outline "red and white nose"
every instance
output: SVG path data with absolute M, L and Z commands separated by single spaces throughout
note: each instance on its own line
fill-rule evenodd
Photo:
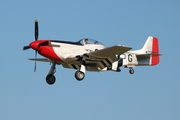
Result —
M 39 50 L 40 44 L 41 46 L 43 42 L 44 43 L 48 42 L 48 40 L 36 40 L 38 41 L 34 41 L 29 44 L 29 46 L 33 49 L 37 51 Z

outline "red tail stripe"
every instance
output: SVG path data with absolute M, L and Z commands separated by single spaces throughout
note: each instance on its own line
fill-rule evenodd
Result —
M 155 53 L 159 54 L 158 39 L 158 38 L 153 37 L 152 50 L 153 53 Z M 151 65 L 157 65 L 159 62 L 159 56 L 155 55 L 152 55 L 152 60 Z

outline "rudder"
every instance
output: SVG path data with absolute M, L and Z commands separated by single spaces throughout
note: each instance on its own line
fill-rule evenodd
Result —
M 158 38 L 153 37 L 152 47 L 152 51 L 151 64 L 153 66 L 158 64 L 159 62 L 159 51 Z

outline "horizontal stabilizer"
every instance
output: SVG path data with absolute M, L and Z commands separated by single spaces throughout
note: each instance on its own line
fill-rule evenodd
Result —
M 136 54 L 137 57 L 141 57 L 145 58 L 153 56 L 161 56 L 163 54 L 153 53 L 151 54 Z

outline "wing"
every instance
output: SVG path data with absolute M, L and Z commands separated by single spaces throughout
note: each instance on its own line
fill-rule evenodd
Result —
M 94 68 L 98 68 L 102 69 L 111 65 L 113 65 L 111 64 L 119 59 L 115 56 L 118 55 L 122 54 L 130 50 L 131 49 L 133 48 L 125 46 L 119 45 L 115 46 L 114 46 L 107 48 L 103 49 L 93 52 L 82 55 L 84 56 L 81 56 L 86 58 L 86 64 L 87 68 L 91 69 L 95 71 L 97 70 Z M 71 61 L 73 62 L 63 63 L 62 62 L 63 67 L 68 68 L 79 69 L 79 68 L 81 64 L 79 61 Z
M 32 61 L 45 62 L 52 62 L 52 60 L 45 58 L 30 58 L 28 59 Z M 62 62 L 56 61 L 56 64 L 60 65 L 61 63 Z
M 51 60 L 50 59 L 42 58 L 29 58 L 29 60 L 42 62 L 51 62 Z
M 118 46 L 114 46 L 107 48 L 103 49 L 93 52 L 87 54 L 85 55 L 99 58 L 105 58 L 109 57 L 113 55 L 119 55 L 124 53 L 130 50 L 131 49 L 133 48 L 121 45 L 116 45 Z
M 87 60 L 87 63 L 91 61 L 94 63 L 95 61 L 96 65 L 97 66 L 102 69 L 106 67 L 111 66 L 113 62 L 117 61 L 119 59 L 115 56 L 118 55 L 120 55 L 130 50 L 131 49 L 133 48 L 125 46 L 120 45 L 114 46 L 108 48 L 102 49 L 98 51 L 92 52 L 88 54 L 85 55 L 89 57 Z M 95 60 L 94 62 L 92 58 L 94 58 L 98 59 L 97 61 Z

